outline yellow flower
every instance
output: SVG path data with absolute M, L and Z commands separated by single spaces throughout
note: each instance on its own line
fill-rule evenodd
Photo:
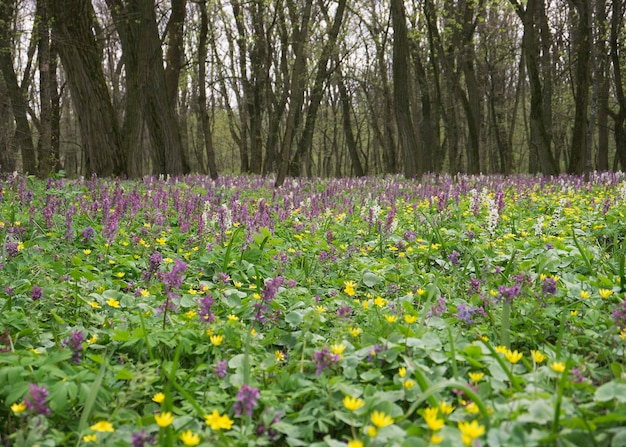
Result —
M 26 404 L 23 402 L 19 402 L 21 403 L 15 403 L 11 405 L 11 411 L 16 414 L 20 413 L 26 410 Z
M 402 378 L 404 378 L 406 375 L 406 368 L 404 367 L 400 367 L 398 371 L 399 376 Z
M 142 297 L 146 297 L 150 295 L 150 292 L 149 291 L 145 289 L 141 289 L 141 295 Z
M 564 371 L 565 369 L 565 364 L 564 362 L 560 362 L 554 361 L 556 362 L 552 362 L 549 366 L 552 370 L 558 373 L 560 373 Z
M 539 351 L 535 350 L 531 350 L 531 355 L 533 359 L 536 363 L 541 363 L 546 360 L 547 356 Z
M 464 407 L 467 412 L 471 414 L 475 414 L 479 412 L 480 411 L 476 403 L 474 402 L 469 402 Z
M 349 296 L 354 296 L 355 294 L 355 289 L 356 283 L 355 283 L 352 281 L 348 281 L 344 282 L 344 287 L 345 285 L 344 292 Z
M 454 407 L 446 402 L 445 401 L 441 401 L 440 403 L 439 401 L 439 410 L 443 413 L 441 414 L 447 415 L 451 414 L 454 409 Z
M 345 396 L 343 400 L 343 403 L 344 407 L 350 411 L 355 411 L 361 408 L 365 405 L 365 401 L 359 398 L 355 398 L 350 396 Z
M 443 440 L 443 435 L 435 433 L 433 433 L 431 437 L 431 443 L 436 445 L 441 443 Z
M 484 373 L 482 372 L 471 372 L 467 374 L 473 382 L 477 382 L 481 380 L 484 376 Z
M 415 323 L 417 320 L 417 316 L 405 314 L 403 318 L 406 323 L 409 324 Z
M 229 314 L 227 317 L 228 320 L 231 321 L 239 321 L 239 317 L 235 316 L 237 315 Z
M 113 298 L 109 298 L 106 303 L 110 306 L 114 308 L 119 308 L 120 306 L 120 305 L 119 301 Z
M 366 434 L 371 437 L 375 437 L 377 434 L 378 433 L 376 428 L 370 425 L 371 426 L 367 426 L 365 429 Z
M 215 346 L 218 346 L 223 342 L 224 338 L 222 335 L 211 335 L 210 338 L 211 343 Z
M 89 255 L 92 251 L 89 249 L 84 249 L 83 252 L 85 255 Z
M 159 427 L 166 427 L 170 425 L 173 421 L 174 417 L 171 412 L 164 412 L 162 413 L 154 415 L 155 421 Z
M 408 389 L 412 389 L 415 385 L 415 381 L 411 379 L 409 379 L 404 382 L 404 388 Z
M 252 295 L 255 300 L 259 300 L 261 299 L 261 295 L 258 293 L 253 293 L 253 295 Z
M 275 357 L 277 362 L 281 362 L 285 360 L 285 355 L 282 351 L 278 350 L 276 350 L 275 353 Z
M 98 339 L 98 334 L 95 334 L 87 340 L 88 344 L 95 344 Z
M 218 410 L 214 410 L 210 415 L 204 415 L 205 419 L 205 422 L 209 425 L 212 430 L 218 430 L 225 429 L 229 430 L 234 422 L 234 421 L 230 419 L 227 415 L 220 416 Z
M 458 427 L 461 432 L 462 441 L 466 445 L 472 444 L 473 440 L 483 435 L 485 431 L 485 426 L 479 425 L 477 421 L 473 420 L 472 422 L 459 422 Z
M 200 437 L 199 435 L 194 433 L 190 430 L 184 431 L 186 432 L 181 433 L 180 438 L 184 445 L 189 446 L 194 446 L 200 443 Z
M 355 328 L 353 327 L 349 329 L 349 331 L 352 337 L 356 337 L 362 333 L 362 329 L 360 328 Z
M 393 322 L 397 321 L 397 316 L 393 315 L 385 315 L 385 317 L 386 321 L 390 323 L 395 323 Z
M 197 315 L 196 311 L 192 310 L 190 310 L 184 314 L 187 319 L 191 319 L 193 318 Z
M 381 308 L 386 305 L 387 301 L 388 300 L 386 300 L 380 296 L 378 296 L 374 299 L 374 303 L 377 307 Z
M 522 358 L 523 354 L 518 352 L 516 349 L 515 351 L 507 350 L 505 353 L 505 355 L 506 359 L 511 363 L 515 364 L 516 363 Z
M 125 272 L 117 272 L 115 275 L 119 278 L 123 278 L 125 276 Z
M 363 447 L 363 442 L 359 440 L 355 439 L 351 439 L 353 440 L 349 440 L 347 444 L 348 447 Z
M 588 298 L 590 297 L 590 293 L 588 291 L 582 290 L 580 292 L 580 297 L 584 299 Z
M 605 299 L 612 295 L 613 293 L 613 291 L 609 289 L 599 289 L 599 293 L 601 297 Z
M 431 418 L 425 419 L 427 425 L 428 425 L 429 429 L 433 431 L 437 431 L 441 430 L 444 426 L 445 425 L 445 421 L 443 419 L 439 419 L 435 417 L 436 418 Z
M 497 353 L 501 353 L 502 354 L 507 352 L 507 348 L 505 346 L 501 345 L 500 345 L 495 348 L 495 349 Z
M 101 307 L 98 302 L 94 301 L 90 301 L 92 302 L 89 302 L 89 305 L 93 308 L 101 308 Z
M 343 358 L 343 351 L 345 350 L 346 346 L 342 343 L 338 344 L 335 344 L 331 345 L 331 352 L 339 356 L 339 360 Z
M 315 307 L 317 308 L 315 308 L 318 313 L 324 313 L 326 309 L 323 306 L 319 305 L 317 306 Z
M 107 421 L 100 421 L 90 427 L 91 430 L 98 432 L 112 432 L 115 430 L 114 429 L 111 423 Z
M 97 442 L 97 436 L 96 434 L 92 434 L 90 435 L 86 435 L 82 437 L 83 442 L 87 443 L 92 442 Z
M 165 400 L 165 396 L 164 393 L 160 392 L 159 392 L 152 397 L 152 401 L 156 402 L 157 403 L 161 403 Z
M 388 415 L 387 416 L 384 412 L 380 412 L 375 409 L 370 416 L 370 420 L 375 426 L 379 428 L 383 428 L 393 424 L 394 422 L 392 417 Z

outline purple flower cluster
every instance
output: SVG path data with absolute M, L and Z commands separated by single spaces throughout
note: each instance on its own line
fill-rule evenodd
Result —
M 481 316 L 485 316 L 485 310 L 481 307 L 468 306 L 464 303 L 462 303 L 457 306 L 457 313 L 452 315 L 465 323 L 470 326 L 474 323 L 474 314 L 480 314 Z
M 280 422 L 280 412 L 276 411 L 273 417 L 268 413 L 267 408 L 262 419 L 257 428 L 256 433 L 259 436 L 267 435 L 272 442 L 276 441 L 280 434 L 276 429 L 272 428 L 273 425 Z M 269 420 L 270 416 L 273 419 Z
M 260 293 L 261 299 L 254 304 L 255 313 L 254 316 L 254 320 L 264 324 L 268 321 L 269 306 L 273 300 L 280 287 L 283 286 L 285 278 L 281 275 L 276 277 L 267 279 Z
M 542 282 L 542 291 L 544 295 L 555 295 L 557 292 L 557 282 L 554 278 L 550 277 L 546 277 Z
M 144 447 L 146 443 L 153 445 L 155 441 L 155 436 L 148 433 L 144 430 L 138 433 L 134 432 L 131 436 L 131 442 L 133 447 Z
M 501 286 L 499 287 L 500 299 L 504 299 L 507 304 L 510 304 L 514 298 L 521 296 L 521 285 L 517 284 L 509 287 Z
M 234 403 L 235 415 L 240 416 L 243 412 L 248 416 L 252 416 L 254 408 L 257 406 L 260 395 L 259 389 L 250 386 L 245 383 L 238 391 L 235 404 Z
M 95 230 L 90 226 L 88 226 L 83 229 L 81 233 L 82 243 L 86 243 L 92 240 L 95 236 Z
M 339 354 L 332 354 L 326 345 L 322 350 L 315 351 L 313 358 L 316 366 L 316 375 L 321 375 L 323 371 L 332 364 L 338 362 L 340 358 Z
M 207 295 L 203 297 L 198 299 L 199 306 L 198 315 L 200 321 L 207 324 L 213 321 L 215 317 L 211 310 L 214 303 L 214 299 L 213 299 L 211 294 L 207 292 Z
M 213 366 L 213 370 L 218 378 L 222 379 L 222 378 L 226 377 L 227 373 L 227 361 L 225 360 L 217 360 L 215 366 Z
M 51 414 L 51 410 L 47 405 L 46 400 L 49 395 L 48 390 L 43 386 L 40 387 L 34 384 L 29 384 L 29 396 L 24 399 L 24 402 L 28 410 L 33 411 L 41 415 L 48 416 Z
M 83 346 L 82 344 L 84 340 L 84 333 L 81 331 L 72 331 L 69 337 L 63 340 L 62 344 L 70 349 L 73 353 L 70 361 L 76 364 L 81 363 Z
M 163 259 L 162 255 L 158 252 L 155 251 L 149 258 L 148 270 L 143 273 L 143 278 L 148 282 L 158 271 Z
M 33 285 L 32 289 L 31 290 L 30 295 L 33 301 L 36 301 L 40 299 L 43 295 L 43 290 L 37 285 Z

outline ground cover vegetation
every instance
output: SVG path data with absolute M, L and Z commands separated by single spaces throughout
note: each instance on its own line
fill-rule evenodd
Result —
M 626 178 L 623 174 L 596 174 L 589 177 L 424 176 L 420 182 L 395 177 L 323 180 L 287 179 L 282 189 L 274 189 L 272 179 L 259 177 L 147 177 L 139 181 L 91 179 L 43 181 L 11 173 L 0 182 L 0 436 L 2 445 L 194 446 L 444 446 L 625 445 L 626 383 L 623 376 L 626 317 L 624 253 Z

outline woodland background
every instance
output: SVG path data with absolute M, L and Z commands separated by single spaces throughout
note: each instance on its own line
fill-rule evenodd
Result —
M 277 186 L 288 176 L 357 176 L 401 173 L 412 178 L 427 172 L 581 174 L 596 170 L 626 169 L 625 14 L 626 0 L 245 0 L 0 0 L 0 171 L 20 171 L 45 177 L 62 169 L 67 176 L 93 175 L 135 178 L 152 174 L 203 173 L 215 178 L 222 173 L 275 174 Z

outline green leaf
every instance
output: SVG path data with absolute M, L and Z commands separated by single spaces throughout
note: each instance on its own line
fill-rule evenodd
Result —
M 597 402 L 609 402 L 615 399 L 620 403 L 626 402 L 626 383 L 614 381 L 611 381 L 601 386 L 597 389 L 594 394 L 594 400 Z
M 363 276 L 363 282 L 366 286 L 370 287 L 374 287 L 382 282 L 383 279 L 379 276 L 372 272 L 366 272 Z

